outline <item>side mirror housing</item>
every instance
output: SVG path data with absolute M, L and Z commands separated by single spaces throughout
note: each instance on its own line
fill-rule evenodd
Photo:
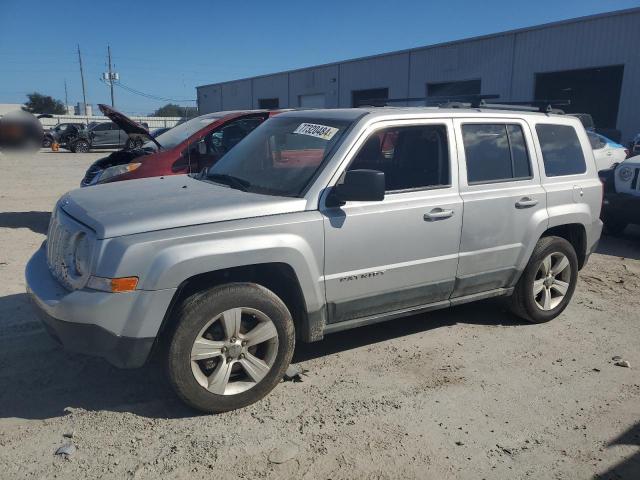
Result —
M 361 169 L 346 172 L 343 182 L 335 186 L 331 194 L 334 203 L 343 204 L 347 201 L 380 201 L 384 199 L 385 193 L 385 176 L 383 172 L 375 170 Z

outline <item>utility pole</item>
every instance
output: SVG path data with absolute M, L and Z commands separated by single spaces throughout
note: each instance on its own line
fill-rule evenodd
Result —
M 78 43 L 77 49 L 80 71 L 82 87 L 83 97 L 84 111 L 84 115 L 87 115 L 87 107 L 86 94 L 84 76 L 83 70 L 82 59 L 80 49 Z
M 114 90 L 113 86 L 114 76 L 112 70 L 111 55 L 110 46 L 108 46 L 108 68 L 109 80 L 111 99 L 111 104 L 115 109 L 114 98 Z
M 65 109 L 68 109 L 68 99 L 67 84 L 66 79 L 64 79 L 64 83 L 65 99 Z M 67 111 L 68 113 L 68 110 Z

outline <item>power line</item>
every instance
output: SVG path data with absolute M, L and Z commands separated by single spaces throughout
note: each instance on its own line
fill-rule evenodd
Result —
M 141 96 L 148 99 L 159 101 L 167 102 L 186 103 L 195 102 L 197 99 L 178 99 L 166 97 L 162 97 L 157 95 L 150 94 L 140 91 L 128 86 L 121 83 L 122 82 L 116 82 L 115 85 L 135 95 Z

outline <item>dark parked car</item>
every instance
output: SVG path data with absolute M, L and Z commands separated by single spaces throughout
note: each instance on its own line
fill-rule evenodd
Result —
M 98 160 L 89 167 L 81 183 L 82 187 L 103 183 L 149 177 L 196 173 L 215 164 L 221 157 L 264 121 L 281 111 L 254 110 L 249 111 L 217 112 L 196 117 L 178 125 L 157 136 L 151 134 L 138 124 L 121 113 L 105 105 L 99 105 L 102 112 L 114 122 L 118 124 L 122 130 L 132 138 L 146 137 L 149 141 L 140 148 L 118 151 Z
M 69 139 L 67 143 L 68 149 L 75 153 L 78 152 L 82 153 L 88 152 L 92 149 L 107 148 L 127 149 L 140 148 L 145 141 L 148 134 L 148 125 L 145 123 L 134 123 L 141 128 L 141 132 L 130 135 L 126 131 L 119 127 L 117 123 L 111 122 L 102 122 L 104 123 L 90 124 L 87 130 L 79 131 L 77 136 Z
M 54 141 L 63 147 L 66 146 L 68 139 L 77 137 L 80 130 L 84 130 L 87 126 L 83 123 L 75 122 L 66 122 L 64 123 L 60 123 L 54 127 L 45 132 L 42 144 L 42 147 L 49 148 Z

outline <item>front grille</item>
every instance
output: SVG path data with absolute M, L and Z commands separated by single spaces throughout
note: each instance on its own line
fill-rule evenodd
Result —
M 635 168 L 635 169 L 631 185 L 631 189 L 634 190 L 640 190 L 640 181 L 639 183 L 640 168 Z
M 63 286 L 70 290 L 73 288 L 67 274 L 68 268 L 65 256 L 65 246 L 69 244 L 69 240 L 71 236 L 70 232 L 62 225 L 59 218 L 60 213 L 57 207 L 51 218 L 47 239 L 47 261 L 50 272 Z
M 53 277 L 68 290 L 76 290 L 85 286 L 87 279 L 87 275 L 78 273 L 74 264 L 74 252 L 79 235 L 85 235 L 81 227 L 77 228 L 74 222 L 60 209 L 56 207 L 51 219 L 48 232 L 46 246 L 47 261 L 48 267 Z

